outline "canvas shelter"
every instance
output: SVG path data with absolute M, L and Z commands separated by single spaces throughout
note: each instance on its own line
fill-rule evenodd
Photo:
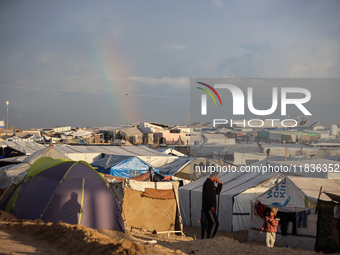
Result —
M 160 173 L 163 175 L 171 175 L 181 179 L 190 180 L 198 179 L 207 174 L 202 171 L 195 171 L 196 167 L 200 167 L 200 169 L 204 169 L 204 172 L 209 166 L 213 166 L 217 167 L 219 164 L 214 160 L 200 157 L 200 158 L 179 157 L 177 160 L 169 164 L 163 166 L 159 168 Z
M 114 176 L 126 178 L 130 178 L 142 175 L 149 171 L 152 166 L 148 164 L 139 158 L 132 156 L 123 156 L 107 155 L 101 159 L 94 162 L 91 165 L 99 172 L 107 174 Z M 159 169 L 155 168 L 154 167 L 153 171 L 159 173 Z
M 145 162 L 153 166 L 153 167 L 157 167 L 165 165 L 174 161 L 179 157 L 172 155 L 167 155 L 161 152 L 152 149 L 146 146 L 111 146 L 105 145 L 101 146 L 81 145 L 65 145 L 59 144 L 54 146 L 58 149 L 68 158 L 75 161 L 86 161 L 87 163 L 91 163 L 101 158 L 105 155 L 137 156 L 138 157 Z M 2 148 L 6 157 L 9 152 L 15 151 L 17 155 L 29 155 L 35 152 L 46 148 L 49 145 L 44 145 L 32 142 L 0 142 L 0 148 Z
M 281 173 L 287 176 L 300 176 L 316 178 L 336 179 L 340 178 L 339 162 L 327 159 L 321 158 L 317 158 L 313 159 L 300 157 L 292 157 L 285 161 L 276 156 L 269 157 L 268 165 L 271 171 L 276 171 Z M 266 159 L 265 159 L 251 165 L 256 166 L 262 169 L 267 166 Z
M 268 173 L 264 174 L 255 172 L 254 173 L 240 172 L 232 172 L 228 173 L 219 173 L 219 178 L 223 185 L 221 192 L 217 199 L 218 203 L 217 211 L 219 219 L 220 225 L 219 229 L 222 231 L 229 231 L 248 230 L 250 226 L 250 201 L 254 198 L 270 188 L 283 179 L 282 175 L 274 173 Z M 209 176 L 207 176 L 198 180 L 179 188 L 180 204 L 183 215 L 183 222 L 185 225 L 199 227 L 200 225 L 197 221 L 200 219 L 202 202 L 202 191 L 205 180 Z
M 22 182 L 26 175 L 28 170 L 33 164 L 36 160 L 43 157 L 48 156 L 55 159 L 64 159 L 67 157 L 53 146 L 45 147 L 45 148 L 35 152 L 28 156 L 22 156 L 21 163 L 17 164 L 7 165 L 0 168 L 0 209 L 4 206 L 7 200 L 16 186 Z
M 89 163 L 91 163 L 102 158 L 103 155 L 128 156 L 134 156 L 138 157 L 145 162 L 155 167 L 159 167 L 172 162 L 176 160 L 179 157 L 172 155 L 167 155 L 160 152 L 154 150 L 146 146 L 91 146 L 63 145 L 59 145 L 55 147 L 58 147 L 68 157 L 73 160 L 83 160 Z
M 156 230 L 157 232 L 170 231 L 183 231 L 181 214 L 179 205 L 178 188 L 179 184 L 177 181 L 171 182 L 143 182 L 132 180 L 126 180 L 124 183 L 124 195 L 122 205 L 122 213 L 125 223 L 126 229 L 132 230 L 135 229 L 143 229 L 148 231 L 152 231 Z M 117 197 L 119 196 L 119 192 L 117 192 Z
M 317 234 L 317 228 L 318 214 L 314 213 L 319 199 L 325 201 L 332 200 L 323 192 L 319 193 L 322 186 L 322 191 L 332 193 L 336 195 L 340 195 L 340 179 L 311 178 L 305 177 L 287 176 L 285 179 L 261 195 L 251 201 L 251 228 L 249 232 L 249 240 L 265 242 L 265 235 L 259 233 L 263 223 L 263 220 L 255 209 L 255 205 L 261 203 L 266 208 L 279 207 L 278 217 L 281 218 L 276 237 L 275 245 L 280 246 L 288 246 L 294 248 L 301 248 L 307 250 L 314 250 Z M 326 225 L 322 227 L 327 227 Z
M 28 170 L 33 164 L 37 159 L 47 156 L 56 159 L 66 159 L 67 157 L 59 150 L 53 146 L 45 147 L 35 152 L 23 158 L 22 162 L 18 164 L 8 165 L 0 168 L 0 189 L 5 189 L 12 184 L 18 185 L 24 178 Z
M 29 155 L 35 152 L 45 148 L 46 146 L 34 142 L 18 141 L 2 141 L 4 142 L 0 142 L 0 147 L 2 151 L 2 155 L 7 156 L 5 157 L 16 156 Z
M 176 150 L 172 148 L 163 148 L 159 149 L 154 149 L 154 150 L 162 153 L 168 155 L 174 155 L 180 157 L 186 157 L 186 155 L 177 150 Z
M 30 168 L 25 178 L 22 183 L 16 190 L 6 206 L 6 211 L 11 212 L 20 219 L 41 219 L 46 222 L 54 222 L 61 221 L 71 224 L 80 224 L 87 227 L 114 230 L 125 232 L 124 224 L 113 194 L 108 188 L 104 180 L 88 163 L 80 161 L 76 162 L 64 159 L 53 159 L 49 157 L 45 157 L 36 161 Z

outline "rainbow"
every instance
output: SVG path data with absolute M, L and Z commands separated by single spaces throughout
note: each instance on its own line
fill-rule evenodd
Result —
M 109 103 L 108 108 L 113 110 L 111 116 L 113 123 L 124 124 L 135 122 L 139 120 L 140 116 L 136 102 L 137 98 L 126 96 L 132 92 L 133 92 L 133 85 L 126 77 L 130 77 L 132 71 L 127 68 L 131 67 L 119 49 L 116 47 L 114 38 L 110 38 L 104 42 L 101 41 L 98 47 L 98 42 L 95 43 L 97 49 L 101 49 L 95 54 L 94 68 L 100 79 L 100 88 L 104 91 L 113 91 L 112 95 L 108 93 L 103 94 L 108 98 L 104 101 Z

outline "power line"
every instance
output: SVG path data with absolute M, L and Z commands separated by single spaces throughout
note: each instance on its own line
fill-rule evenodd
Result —
M 18 89 L 37 90 L 41 91 L 60 92 L 74 93 L 93 94 L 102 94 L 120 96 L 133 96 L 146 97 L 165 98 L 175 98 L 190 99 L 190 97 L 180 96 L 159 95 L 144 94 L 124 93 L 107 92 L 103 91 L 90 91 L 82 90 L 62 89 L 46 88 L 28 87 L 16 86 L 0 85 L 0 87 L 14 89 Z

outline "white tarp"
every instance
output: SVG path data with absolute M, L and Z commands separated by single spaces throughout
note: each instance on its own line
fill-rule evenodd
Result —
M 186 166 L 193 160 L 192 158 L 184 157 L 179 157 L 178 159 L 173 162 L 169 164 L 167 164 L 159 168 L 158 168 L 161 174 L 164 175 L 173 175 L 178 172 L 180 171 Z
M 223 185 L 223 187 L 219 197 L 219 208 L 217 208 L 221 231 L 229 231 L 246 230 L 250 228 L 250 201 L 265 190 L 269 189 L 283 178 L 281 174 L 269 173 L 264 174 L 258 173 L 248 173 L 232 172 L 230 173 L 220 173 L 219 178 Z M 199 227 L 200 225 L 198 222 L 201 214 L 202 188 L 206 178 L 198 180 L 192 183 L 179 188 L 181 210 L 183 215 L 183 224 L 188 225 Z M 248 192 L 249 189 L 252 192 Z
M 279 172 L 284 175 L 289 176 L 299 176 L 315 178 L 338 179 L 340 178 L 340 162 L 335 161 L 322 158 L 311 159 L 302 157 L 291 157 L 286 161 L 280 160 L 280 157 L 273 156 L 269 158 L 268 165 L 271 170 L 275 172 Z M 266 170 L 267 165 L 266 158 L 256 163 L 252 164 L 253 167 L 257 167 L 258 171 Z
M 46 146 L 34 142 L 16 141 L 17 142 L 11 141 L 7 141 L 3 142 L 0 142 L 0 147 L 11 147 L 11 148 L 27 155 L 29 155 L 35 152 L 45 148 Z
M 203 158 L 197 158 L 179 157 L 177 160 L 171 163 L 158 168 L 161 174 L 166 175 L 172 175 L 179 178 L 187 180 L 199 179 L 201 177 L 205 175 L 210 171 L 209 168 L 211 166 L 215 166 L 215 167 L 219 166 L 218 162 L 215 161 L 211 159 Z
M 164 190 L 173 189 L 173 183 L 178 187 L 178 182 L 152 182 L 139 181 L 127 179 L 125 182 L 125 186 L 127 186 L 134 190 L 141 192 L 145 192 L 145 188 L 149 188 L 156 189 Z
M 65 145 L 55 146 L 58 148 L 68 157 L 73 160 L 83 160 L 91 164 L 95 160 L 101 158 L 102 154 L 111 155 L 134 156 L 138 157 L 142 160 L 156 168 L 170 163 L 176 160 L 179 157 L 171 155 L 167 155 L 149 148 L 150 147 L 144 146 L 85 146 L 79 145 L 73 146 Z
M 41 150 L 37 151 L 26 157 L 23 161 L 23 163 L 12 165 L 8 165 L 0 168 L 0 189 L 4 189 L 8 187 L 9 185 L 14 184 L 19 184 L 24 178 L 28 170 L 35 161 L 40 158 L 48 156 L 49 157 L 56 159 L 67 159 L 67 158 L 61 151 L 57 149 L 53 146 L 48 146 L 50 147 L 45 147 Z
M 75 161 L 83 160 L 90 164 L 95 160 L 102 158 L 102 154 L 112 155 L 135 156 L 139 157 L 142 160 L 157 168 L 175 161 L 179 157 L 172 155 L 167 155 L 160 152 L 154 150 L 146 146 L 102 146 L 80 145 L 54 145 L 58 150 L 68 158 Z M 44 145 L 32 142 L 6 142 L 0 142 L 0 147 L 10 147 L 27 155 L 29 155 L 37 151 L 44 149 L 50 145 Z
M 30 168 L 31 164 L 27 163 L 19 163 L 21 164 L 9 165 L 0 168 L 0 189 L 5 189 L 13 183 L 14 184 L 19 184 L 24 178 L 26 174 L 28 169 Z

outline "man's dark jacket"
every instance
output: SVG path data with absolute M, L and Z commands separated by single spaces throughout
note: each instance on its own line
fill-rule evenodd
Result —
M 222 184 L 218 184 L 217 189 L 215 186 L 213 181 L 212 181 L 209 177 L 205 182 L 203 186 L 202 201 L 202 209 L 206 211 L 210 211 L 213 206 L 216 210 L 216 195 L 220 193 L 222 188 Z

